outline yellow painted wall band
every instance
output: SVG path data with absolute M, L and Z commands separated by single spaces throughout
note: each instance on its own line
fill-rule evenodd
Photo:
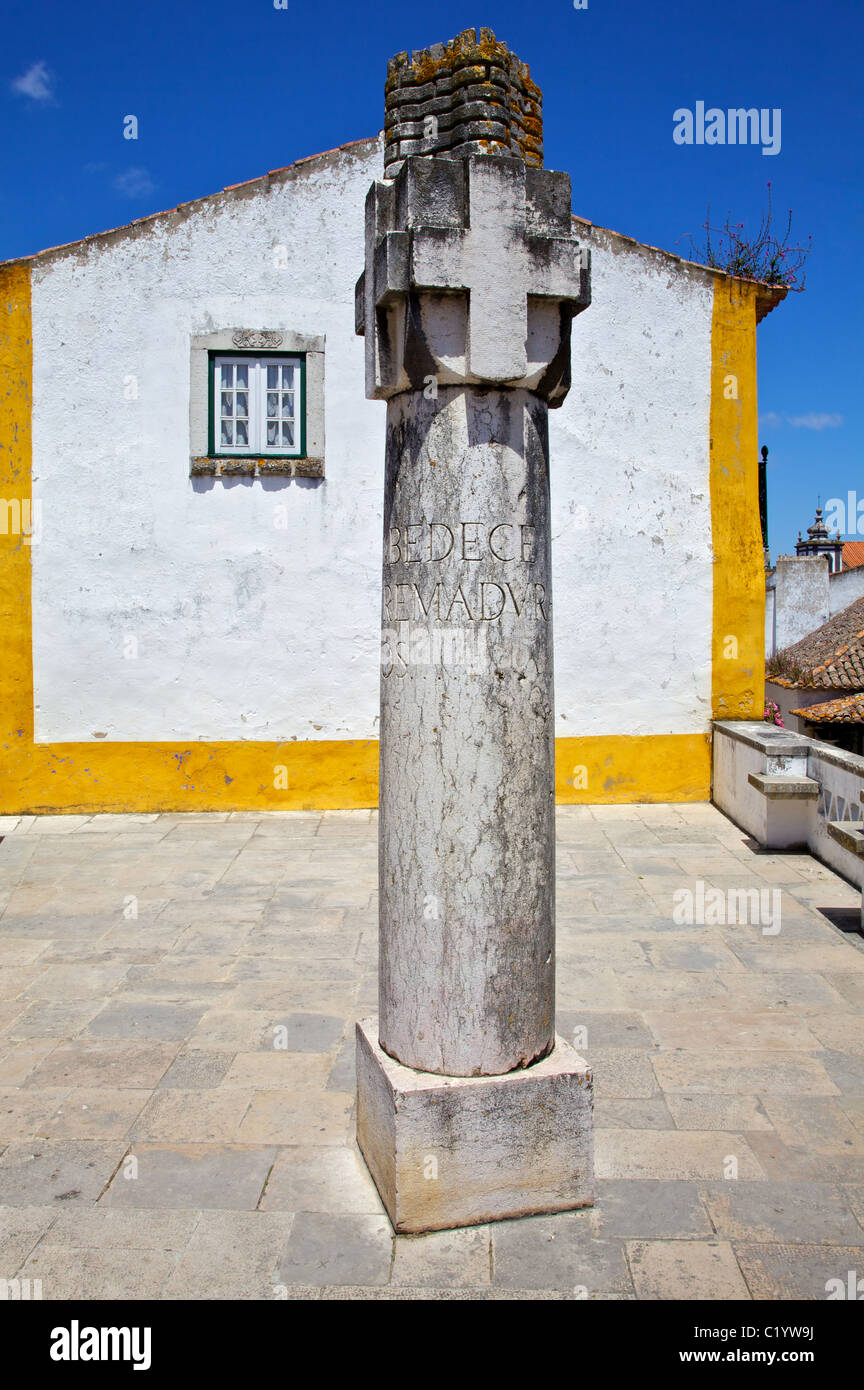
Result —
M 764 562 L 758 506 L 758 429 L 756 351 L 756 286 L 749 282 L 717 278 L 715 282 L 712 328 L 712 372 L 710 426 L 710 487 L 714 564 L 712 666 L 712 710 L 714 718 L 761 719 L 764 708 Z
M 634 736 L 621 735 L 556 739 L 556 800 L 561 804 L 704 801 L 710 797 L 711 775 L 711 752 L 710 735 L 700 734 Z
M 0 761 L 4 768 L 18 765 L 22 751 L 33 744 L 33 699 L 30 547 L 21 528 L 22 514 L 31 497 L 32 344 L 31 339 L 30 268 L 25 262 L 0 267 L 0 657 Z

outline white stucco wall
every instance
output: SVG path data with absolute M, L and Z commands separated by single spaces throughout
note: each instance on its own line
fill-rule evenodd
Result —
M 596 228 L 584 239 L 592 248 L 592 304 L 572 324 L 573 385 L 561 409 L 550 413 L 555 615 L 556 709 L 559 735 L 685 733 L 707 728 L 710 719 L 712 574 L 709 475 L 709 420 L 713 289 L 708 276 L 673 265 L 670 259 Z
M 363 264 L 363 204 L 369 184 L 381 171 L 380 148 L 362 145 L 295 168 L 287 179 L 219 198 L 126 232 L 38 258 L 33 273 L 34 395 L 34 493 L 42 502 L 42 537 L 32 551 L 37 741 L 344 738 L 376 736 L 384 405 L 364 399 L 363 341 L 354 336 L 353 286 Z M 558 734 L 693 733 L 709 725 L 712 582 L 708 469 L 711 291 L 709 276 L 593 229 L 593 303 L 573 327 L 573 389 L 563 409 L 551 414 Z M 325 336 L 326 480 L 189 479 L 189 338 L 227 328 L 264 328 Z M 137 379 L 137 400 L 123 397 L 130 376 Z
M 830 617 L 834 615 L 864 595 L 864 565 L 855 568 L 845 569 L 829 576 L 829 601 Z
M 783 651 L 823 625 L 829 619 L 829 575 L 828 562 L 825 556 L 781 556 L 766 580 L 766 593 L 773 591 L 773 624 L 770 639 L 766 644 L 766 654 L 771 655 Z

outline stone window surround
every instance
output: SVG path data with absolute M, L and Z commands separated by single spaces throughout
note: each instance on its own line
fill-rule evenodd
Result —
M 304 353 L 306 361 L 305 402 L 306 454 L 301 457 L 232 456 L 215 457 L 209 453 L 209 357 L 212 352 L 235 353 L 238 347 L 233 335 L 249 329 L 230 328 L 216 332 L 191 336 L 190 348 L 190 476 L 277 476 L 324 477 L 324 337 L 296 333 L 289 330 L 276 330 L 282 342 L 261 348 L 261 352 Z M 260 330 L 269 337 L 273 330 Z

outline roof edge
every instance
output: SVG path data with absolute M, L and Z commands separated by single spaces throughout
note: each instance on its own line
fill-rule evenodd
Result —
M 757 308 L 757 324 L 787 296 L 790 287 L 734 276 L 718 267 L 711 267 L 639 240 L 610 228 L 603 227 L 573 212 L 571 216 L 574 222 L 634 247 L 651 252 L 683 268 L 699 270 L 712 277 L 756 286 Z
M 347 142 L 332 149 L 303 157 L 283 167 L 179 204 L 114 227 L 32 253 L 0 261 L 0 267 L 39 262 L 43 258 L 58 257 L 107 239 L 134 233 L 136 229 L 179 214 L 187 216 L 201 206 L 225 195 L 237 195 L 241 191 L 285 181 L 295 172 L 303 167 L 364 146 L 383 146 L 384 130 L 375 135 Z M 786 297 L 789 288 L 736 277 L 720 269 L 704 265 L 595 223 L 575 213 L 570 214 L 574 222 L 630 246 L 653 253 L 683 268 L 700 271 L 713 277 L 755 285 L 757 294 L 757 324 Z
M 243 195 L 255 186 L 269 186 L 283 182 L 304 166 L 313 164 L 356 149 L 360 146 L 376 147 L 382 141 L 382 133 L 345 143 L 332 149 L 303 157 L 286 166 L 193 199 L 111 228 L 100 231 L 72 241 L 0 262 L 0 267 L 29 263 L 37 263 L 43 259 L 73 252 L 106 239 L 134 233 L 136 229 L 179 214 L 187 216 L 201 206 L 227 195 Z

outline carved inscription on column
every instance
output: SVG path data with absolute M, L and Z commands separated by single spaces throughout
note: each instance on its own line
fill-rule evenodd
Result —
M 481 665 L 492 658 L 484 627 L 505 625 L 515 640 L 532 625 L 548 623 L 550 616 L 546 584 L 533 578 L 537 556 L 537 539 L 534 524 L 499 518 L 488 522 L 453 518 L 416 521 L 390 527 L 386 537 L 382 610 L 384 675 L 403 674 L 408 665 Z M 524 649 L 518 646 L 509 651 L 511 665 L 524 665 Z M 506 664 L 508 655 L 499 638 L 495 645 L 495 664 Z

